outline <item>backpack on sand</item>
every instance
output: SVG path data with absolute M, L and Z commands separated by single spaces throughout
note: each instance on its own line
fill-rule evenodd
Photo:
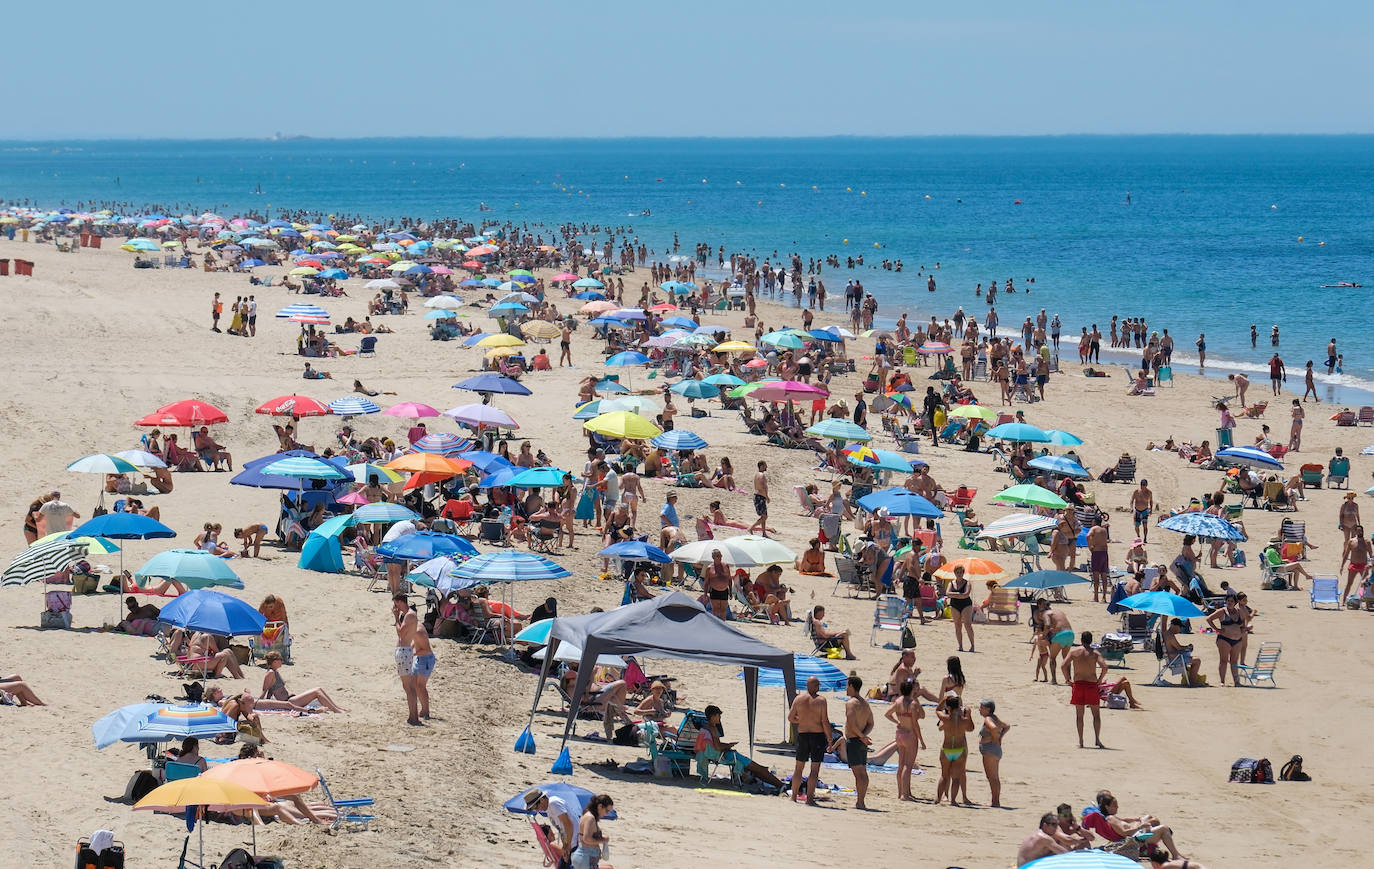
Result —
M 1280 778 L 1283 781 L 1311 781 L 1311 777 L 1302 770 L 1303 758 L 1299 755 L 1294 755 L 1290 760 L 1281 767 Z

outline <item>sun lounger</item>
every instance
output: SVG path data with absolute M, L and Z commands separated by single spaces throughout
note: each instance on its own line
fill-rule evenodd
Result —
M 1311 582 L 1310 589 L 1310 605 L 1314 610 L 1323 604 L 1329 604 L 1339 609 L 1340 605 L 1340 592 L 1339 579 L 1332 577 L 1314 577 Z
M 870 637 L 870 645 L 877 645 L 876 640 L 879 631 L 896 631 L 900 633 L 906 624 L 907 614 L 907 607 L 904 599 L 894 595 L 887 595 L 880 599 L 875 606 L 873 621 Z
M 358 813 L 356 809 L 368 807 L 374 805 L 374 801 L 371 797 L 344 799 L 335 799 L 322 772 L 316 769 L 319 780 L 319 785 L 329 803 L 337 813 L 331 829 L 338 830 L 342 828 L 347 824 L 361 824 L 364 830 L 368 829 L 371 821 L 375 819 L 373 815 Z
M 1281 652 L 1281 642 L 1264 642 L 1256 653 L 1256 659 L 1253 665 L 1239 664 L 1237 668 L 1240 677 L 1247 686 L 1254 687 L 1266 681 L 1269 687 L 1276 687 L 1274 675 Z
M 1019 622 L 1019 603 L 1014 589 L 996 588 L 992 592 L 986 612 L 990 622 L 994 619 L 1000 622 L 1014 624 Z

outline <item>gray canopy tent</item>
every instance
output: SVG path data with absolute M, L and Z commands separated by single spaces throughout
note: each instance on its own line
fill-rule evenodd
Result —
M 751 754 L 754 746 L 759 667 L 782 670 L 789 707 L 795 696 L 795 668 L 793 654 L 749 636 L 709 613 L 695 600 L 679 591 L 605 612 L 555 620 L 530 716 L 530 726 L 559 643 L 569 642 L 583 650 L 561 745 L 566 746 L 580 702 L 588 686 L 599 655 L 644 655 L 743 666 Z

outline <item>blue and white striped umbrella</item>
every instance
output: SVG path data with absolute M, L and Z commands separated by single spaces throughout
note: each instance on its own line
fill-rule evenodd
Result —
M 1238 541 L 1243 539 L 1242 532 L 1223 517 L 1201 512 L 1190 512 L 1171 516 L 1159 522 L 1159 527 L 1163 529 L 1207 539 Z
M 988 524 L 982 531 L 977 534 L 978 538 L 994 539 L 1017 538 L 1053 529 L 1057 522 L 1056 518 L 1023 513 L 1011 513 Z
M 127 742 L 149 742 L 192 737 L 210 737 L 235 730 L 236 722 L 211 704 L 191 704 L 187 705 L 164 705 L 147 715 L 136 729 L 131 728 L 121 739 Z
M 327 405 L 333 414 L 344 416 L 352 416 L 379 413 L 381 409 L 378 405 L 365 398 L 353 396 L 347 396 L 334 400 Z
M 694 450 L 708 448 L 708 443 L 704 438 L 690 431 L 679 429 L 673 429 L 657 436 L 650 440 L 652 444 L 663 449 L 676 450 Z
M 1253 468 L 1279 470 L 1283 469 L 1283 463 L 1259 448 L 1248 446 L 1227 447 L 1215 453 L 1217 458 L 1229 464 Z
M 472 446 L 472 441 L 461 438 L 453 434 L 445 432 L 438 432 L 423 436 L 413 443 L 411 447 L 412 451 L 428 453 L 448 457 L 455 457 Z
M 303 479 L 336 480 L 351 479 L 351 475 L 330 462 L 304 457 L 291 457 L 271 463 L 262 468 L 260 473 L 272 476 L 293 477 Z
M 847 420 L 836 418 L 829 418 L 818 423 L 805 430 L 808 435 L 834 440 L 865 442 L 872 440 L 872 436 L 863 428 Z
M 490 583 L 560 579 L 571 575 L 571 571 L 544 557 L 532 553 L 507 551 L 478 555 L 459 565 L 454 574 L 460 578 Z
M 353 524 L 386 524 L 418 518 L 417 514 L 403 506 L 386 502 L 379 502 L 360 506 L 353 514 Z
M 805 691 L 808 679 L 814 676 L 820 681 L 820 689 L 826 691 L 844 690 L 847 686 L 848 675 L 829 660 L 808 655 L 794 654 L 795 680 L 795 690 Z M 758 685 L 762 687 L 779 687 L 785 685 L 782 670 L 770 668 L 760 668 Z M 741 671 L 737 678 L 743 678 L 745 672 Z
M 607 557 L 614 557 L 629 561 L 649 561 L 662 564 L 671 562 L 671 558 L 664 550 L 642 541 L 624 541 L 604 548 L 597 554 Z
M 278 311 L 275 316 L 276 318 L 285 319 L 298 315 L 305 315 L 328 316 L 328 312 L 316 305 L 303 303 L 290 305 Z

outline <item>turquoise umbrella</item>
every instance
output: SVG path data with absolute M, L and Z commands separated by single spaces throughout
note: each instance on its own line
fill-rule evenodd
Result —
M 866 442 L 872 440 L 872 436 L 863 428 L 847 420 L 836 418 L 831 418 L 822 421 L 807 429 L 805 433 L 818 437 L 839 441 Z
M 139 587 L 146 587 L 151 580 L 171 579 L 191 589 L 217 586 L 244 589 L 243 583 L 230 567 L 226 560 L 204 550 L 180 548 L 161 552 L 151 558 L 135 572 L 134 578 Z

